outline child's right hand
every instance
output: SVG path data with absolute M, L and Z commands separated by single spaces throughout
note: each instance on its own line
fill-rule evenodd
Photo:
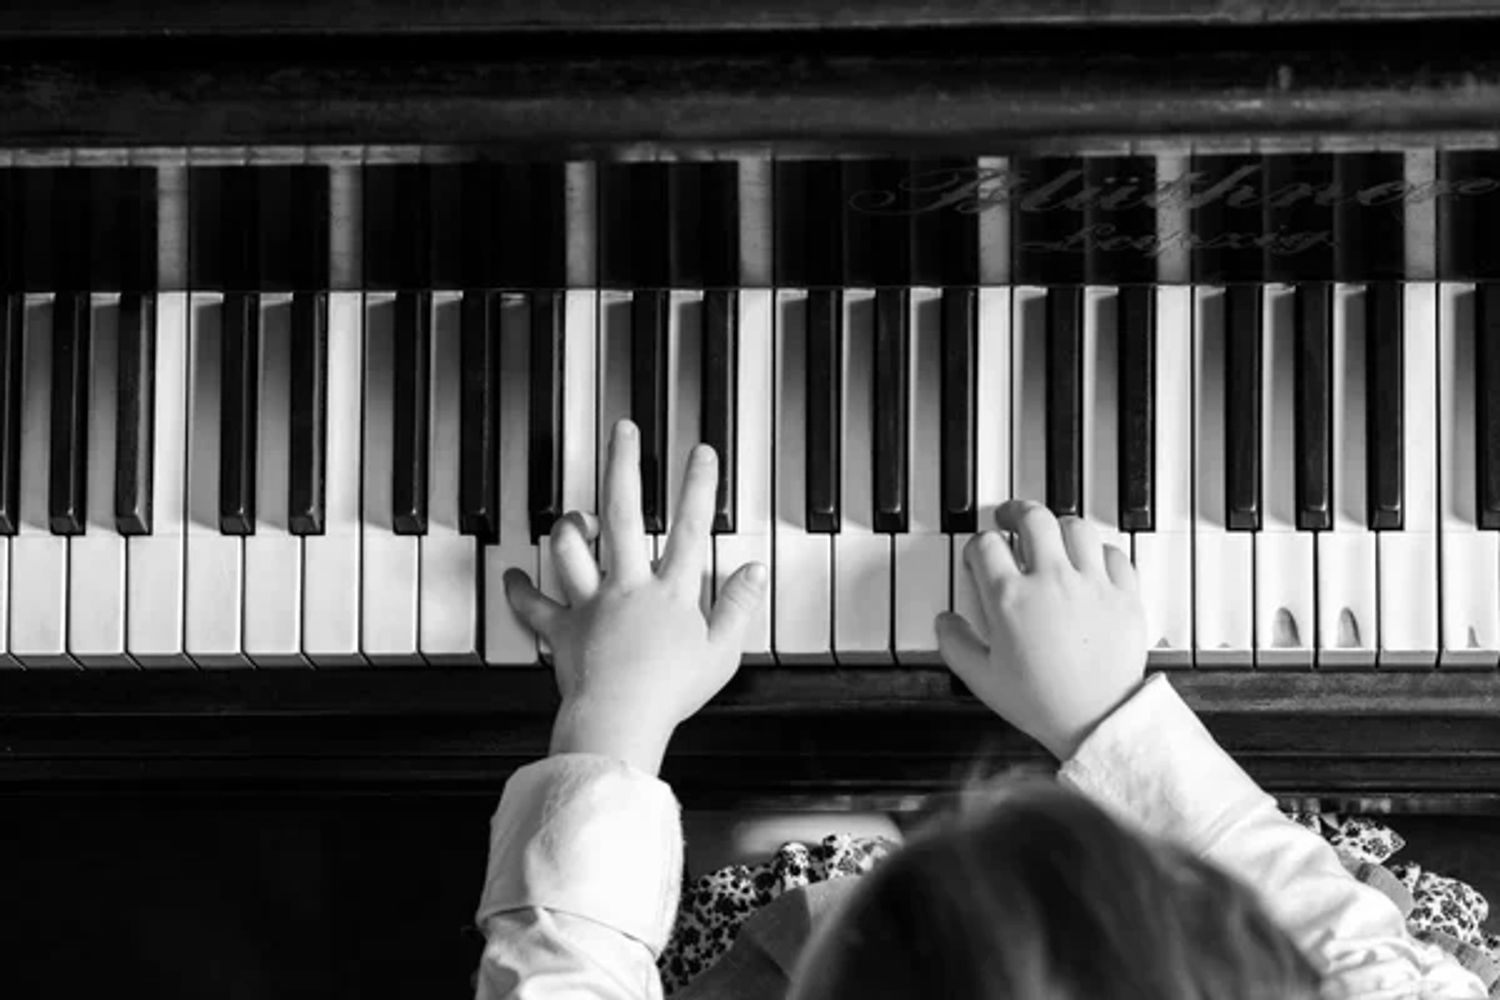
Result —
M 1009 500 L 996 511 L 998 527 L 1017 533 L 1026 566 L 1021 566 L 1002 536 L 992 530 L 976 534 L 965 547 L 965 559 L 981 599 L 986 621 L 971 623 L 956 613 L 939 614 L 936 625 L 939 648 L 948 665 L 980 700 L 1011 724 L 1031 736 L 1062 761 L 1069 758 L 1092 730 L 1143 683 L 1146 654 L 1145 616 L 1135 571 L 1128 557 L 1115 546 L 1103 546 L 1091 524 L 1073 516 L 1059 522 L 1046 507 L 1033 501 Z

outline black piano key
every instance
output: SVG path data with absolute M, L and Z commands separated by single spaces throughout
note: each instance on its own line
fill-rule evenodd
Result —
M 90 370 L 90 300 L 87 292 L 71 292 L 57 294 L 53 315 L 49 508 L 49 529 L 54 535 L 79 535 L 85 532 L 87 513 L 88 390 Z
M 604 165 L 600 171 L 600 280 L 602 285 L 615 288 L 667 288 L 671 281 L 670 238 L 670 200 L 668 163 L 615 163 Z
M 1482 282 L 1476 287 L 1475 306 L 1475 386 L 1476 508 L 1479 529 L 1500 530 L 1500 283 Z
M 233 167 L 220 169 L 221 176 L 219 237 L 222 250 L 222 289 L 256 291 L 262 288 L 261 228 L 267 220 L 262 219 L 259 202 L 261 185 L 257 175 L 260 168 Z M 190 178 L 190 198 L 193 183 Z
M 843 286 L 848 287 L 906 286 L 910 284 L 911 230 L 907 193 L 903 186 L 909 179 L 908 161 L 889 159 L 845 161 L 843 165 Z M 887 193 L 893 198 L 888 205 L 883 198 Z
M 1267 195 L 1263 209 L 1262 231 L 1267 238 L 1263 250 L 1263 269 L 1265 280 L 1276 282 L 1330 281 L 1334 273 L 1334 239 L 1336 224 L 1332 201 L 1323 194 L 1331 190 L 1335 179 L 1333 157 L 1328 154 L 1299 154 L 1272 154 L 1263 158 L 1264 185 Z
M 1296 518 L 1298 530 L 1328 530 L 1332 528 L 1333 505 L 1331 347 L 1331 286 L 1324 282 L 1307 282 L 1296 288 L 1296 369 L 1295 378 Z
M 1047 344 L 1045 365 L 1046 373 L 1046 503 L 1056 516 L 1082 515 L 1084 507 L 1083 490 L 1082 406 L 1083 400 L 1082 369 L 1082 286 L 1067 285 L 1050 289 L 1046 297 Z
M 362 257 L 366 289 L 429 289 L 433 287 L 431 280 L 432 248 L 430 167 L 422 164 L 383 164 L 366 168 L 363 174 L 363 203 L 361 225 L 364 235 Z
M 834 289 L 813 289 L 808 294 L 805 358 L 806 425 L 805 484 L 806 530 L 813 533 L 837 533 L 841 527 L 840 486 L 842 431 L 842 364 L 841 337 L 842 293 Z
M 564 331 L 561 292 L 549 290 L 530 295 L 531 316 L 529 422 L 529 506 L 532 544 L 537 544 L 548 536 L 556 519 L 563 515 L 562 476 L 562 446 Z
M 464 221 L 468 208 L 464 201 L 463 168 L 468 164 L 449 163 L 430 165 L 428 172 L 429 202 L 429 289 L 457 289 L 466 287 L 465 274 L 468 265 L 464 258 Z
M 325 165 L 300 165 L 292 168 L 291 212 L 295 251 L 291 264 L 291 289 L 310 291 L 326 291 L 330 286 L 329 236 L 331 228 L 329 194 L 331 170 Z
M 738 293 L 733 289 L 710 289 L 705 293 L 700 405 L 702 440 L 714 448 L 718 456 L 718 480 L 715 497 L 713 533 L 732 533 L 736 531 L 737 490 L 738 323 Z
M 1102 193 L 1088 200 L 1083 218 L 1089 234 L 1086 249 L 1086 279 L 1089 284 L 1103 285 L 1154 284 L 1157 279 L 1157 259 L 1154 242 L 1157 236 L 1156 205 L 1147 197 L 1156 191 L 1156 161 L 1151 157 L 1090 157 L 1085 162 L 1085 177 L 1089 187 Z
M 1402 285 L 1395 282 L 1377 282 L 1369 285 L 1367 291 L 1366 414 L 1368 523 L 1371 530 L 1400 530 L 1403 525 L 1403 491 L 1404 469 L 1403 444 L 1403 368 Z
M 396 295 L 393 367 L 393 471 L 392 494 L 393 532 L 399 535 L 421 535 L 427 532 L 429 461 L 429 392 L 431 295 L 425 292 L 401 292 Z
M 674 287 L 702 287 L 704 283 L 702 275 L 703 261 L 703 198 L 701 165 L 696 163 L 674 163 L 666 165 L 667 205 L 665 223 L 667 240 L 667 283 Z
M 218 168 L 191 168 L 188 172 L 189 230 L 188 278 L 190 288 L 204 290 L 226 288 L 224 241 L 222 237 L 226 211 L 233 212 L 236 207 L 220 208 L 223 201 L 223 171 Z
M 294 167 L 287 165 L 257 167 L 248 171 L 256 189 L 256 267 L 259 279 L 253 284 L 235 286 L 262 291 L 287 291 L 296 287 L 293 272 L 301 250 L 298 242 L 301 232 L 294 232 L 293 203 Z
M 1024 194 L 1011 200 L 1012 262 L 1016 285 L 1081 284 L 1085 279 L 1087 221 L 1083 196 L 1085 175 L 1082 159 L 1067 156 L 1015 160 L 1012 177 L 1021 183 Z
M 642 508 L 645 530 L 653 535 L 666 531 L 669 482 L 667 477 L 668 433 L 671 416 L 668 410 L 668 291 L 661 289 L 635 291 L 631 305 L 631 414 L 639 430 Z
M 1224 363 L 1225 525 L 1229 530 L 1260 531 L 1262 510 L 1261 417 L 1261 289 L 1254 285 L 1234 283 L 1226 289 Z
M 327 296 L 325 292 L 299 291 L 293 295 L 291 314 L 289 409 L 289 532 L 294 535 L 321 535 L 325 531 L 327 411 Z
M 22 289 L 32 292 L 51 292 L 65 285 L 58 266 L 64 258 L 69 239 L 66 232 L 55 225 L 60 207 L 56 191 L 58 178 L 68 172 L 50 168 L 30 168 L 21 170 L 18 175 L 20 217 L 24 234 L 16 263 L 20 272 Z
M 971 159 L 914 159 L 909 165 L 907 202 L 911 213 L 911 285 L 925 287 L 974 286 L 978 284 L 978 163 Z
M 220 532 L 227 535 L 250 535 L 255 534 L 258 401 L 260 298 L 259 293 L 232 291 L 225 294 L 222 314 L 219 510 Z
M 1151 286 L 1132 284 L 1121 287 L 1118 300 L 1119 345 L 1118 350 L 1118 515 L 1120 531 L 1154 532 L 1155 428 L 1155 291 Z
M 90 191 L 87 219 L 90 231 L 89 260 L 86 279 L 82 287 L 100 291 L 122 289 L 125 284 L 123 272 L 129 259 L 137 256 L 141 248 L 135 241 L 135 234 L 126 231 L 140 222 L 138 212 L 131 212 L 135 176 L 139 171 L 122 168 L 95 168 L 87 171 Z M 153 246 L 151 253 L 154 259 L 156 251 Z
M 1335 188 L 1345 196 L 1334 206 L 1335 234 L 1333 256 L 1335 281 L 1361 283 L 1377 280 L 1430 279 L 1432 275 L 1408 275 L 1406 266 L 1405 211 L 1408 198 L 1404 154 L 1397 152 L 1343 154 L 1333 157 Z
M 976 478 L 976 436 L 977 289 L 967 288 L 944 288 L 942 299 L 941 446 L 941 530 L 948 534 L 971 533 L 977 531 Z
M 787 287 L 838 287 L 843 277 L 843 229 L 844 197 L 840 164 L 836 161 L 780 161 L 774 165 L 774 252 L 776 284 Z
M 565 191 L 565 166 L 559 163 L 505 163 L 498 165 L 496 194 L 498 219 L 495 239 L 498 245 L 499 287 L 524 289 L 563 288 L 567 284 L 566 261 L 566 235 L 568 231 Z M 606 199 L 604 172 L 601 172 L 599 199 L 601 253 L 611 229 L 604 213 L 619 209 Z
M 26 225 L 25 188 L 20 168 L 0 168 L 0 291 L 16 292 L 25 291 L 24 255 Z
M 1202 178 L 1193 190 L 1204 194 L 1214 192 L 1191 210 L 1191 231 L 1195 242 L 1191 253 L 1193 281 L 1198 284 L 1223 284 L 1235 282 L 1257 282 L 1263 279 L 1264 255 L 1258 239 L 1263 233 L 1264 170 L 1261 157 L 1250 155 L 1196 155 L 1191 158 L 1191 171 Z
M 509 228 L 500 213 L 502 174 L 496 164 L 477 160 L 464 163 L 459 168 L 460 199 L 462 210 L 458 225 L 460 254 L 458 287 L 466 289 L 503 288 L 500 246 L 506 241 L 524 241 L 523 226 Z
M 17 291 L 7 291 L 0 301 L 0 535 L 15 535 L 20 522 L 19 489 L 21 454 L 20 428 L 23 398 L 24 296 Z
M 495 544 L 499 541 L 498 457 L 500 392 L 498 298 L 488 292 L 471 290 L 464 293 L 461 306 L 460 464 L 459 525 L 461 533 L 475 536 L 484 544 Z
M 118 532 L 123 536 L 153 534 L 153 509 L 155 373 L 155 296 L 149 293 L 127 292 L 121 296 L 118 324 L 117 427 L 115 462 L 115 519 Z
M 699 184 L 701 201 L 699 214 L 700 234 L 700 282 L 703 287 L 733 288 L 740 284 L 740 228 L 738 198 L 738 164 L 734 161 L 697 164 L 701 177 Z M 674 261 L 683 255 L 674 251 Z M 680 266 L 674 262 L 674 270 Z
M 909 291 L 903 288 L 881 288 L 876 291 L 874 379 L 872 403 L 873 441 L 873 527 L 876 532 L 905 533 L 909 525 L 909 420 L 910 370 Z
M 1438 207 L 1440 277 L 1446 280 L 1485 280 L 1500 277 L 1500 248 L 1493 236 L 1500 224 L 1500 160 L 1500 150 L 1441 153 L 1438 159 L 1439 200 Z

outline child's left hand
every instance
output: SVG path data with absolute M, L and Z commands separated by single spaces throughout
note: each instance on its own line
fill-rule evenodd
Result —
M 504 576 L 508 599 L 520 618 L 551 644 L 562 703 L 554 728 L 550 753 L 587 752 L 609 755 L 655 775 L 673 731 L 721 690 L 738 669 L 746 630 L 766 593 L 766 566 L 755 562 L 740 567 L 724 584 L 707 621 L 699 607 L 708 556 L 718 462 L 712 447 L 699 444 L 691 454 L 677 510 L 658 569 L 652 570 L 642 518 L 638 434 L 634 423 L 624 419 L 614 426 L 605 479 L 601 544 L 609 554 L 610 571 L 602 576 L 588 545 L 601 531 L 594 516 L 574 511 L 557 520 L 551 534 L 554 563 L 567 606 L 540 593 L 521 570 L 511 569 Z

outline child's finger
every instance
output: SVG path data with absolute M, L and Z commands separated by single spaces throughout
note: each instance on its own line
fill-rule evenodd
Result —
M 964 547 L 963 556 L 976 585 L 977 592 L 985 597 L 980 603 L 984 610 L 987 625 L 994 625 L 990 620 L 990 595 L 1008 580 L 1020 576 L 1022 572 L 1010 547 L 995 531 L 983 531 L 974 535 Z
M 749 563 L 742 566 L 725 582 L 711 611 L 708 629 L 710 642 L 732 649 L 737 653 L 743 650 L 745 634 L 766 596 L 768 574 L 765 566 L 760 563 Z
M 1022 499 L 1012 499 L 1004 502 L 996 509 L 996 524 L 1003 530 L 1020 534 L 1029 571 L 1035 572 L 1047 568 L 1055 568 L 1061 565 L 1071 566 L 1057 520 L 1048 508 L 1038 502 Z
M 627 419 L 622 419 L 615 424 L 610 443 L 606 473 L 602 531 L 603 543 L 607 548 L 611 578 L 634 584 L 647 578 L 651 571 L 646 552 L 639 467 L 639 447 L 638 432 L 634 423 Z
M 554 563 L 562 590 L 569 603 L 575 605 L 591 598 L 597 592 L 600 582 L 599 568 L 589 547 L 589 524 L 579 512 L 573 511 L 554 522 L 550 540 L 552 548 Z
M 1102 543 L 1094 526 L 1083 518 L 1075 516 L 1068 516 L 1059 520 L 1059 527 L 1072 564 L 1081 574 L 1091 576 L 1102 575 L 1105 570 Z
M 535 588 L 526 573 L 518 569 L 510 569 L 505 572 L 502 578 L 508 601 L 519 618 L 535 632 L 545 638 L 550 639 L 556 623 L 565 609 Z
M 1128 591 L 1136 589 L 1138 585 L 1138 579 L 1129 556 L 1119 548 L 1113 545 L 1104 545 L 1104 561 L 1109 578 L 1116 585 Z
M 662 575 L 675 583 L 690 581 L 694 595 L 699 592 L 707 554 L 717 482 L 717 460 L 715 451 L 710 445 L 699 444 L 692 450 L 681 488 L 677 509 L 660 562 Z
M 940 655 L 954 673 L 973 689 L 973 681 L 982 676 L 989 663 L 989 649 L 969 621 L 961 615 L 953 612 L 943 612 L 936 617 L 934 625 Z

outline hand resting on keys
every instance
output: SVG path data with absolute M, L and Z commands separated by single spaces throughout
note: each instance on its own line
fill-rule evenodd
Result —
M 1013 498 L 996 511 L 997 526 L 1018 536 L 1025 563 L 994 530 L 977 533 L 964 548 L 964 559 L 983 599 L 984 622 L 970 622 L 954 612 L 937 616 L 938 647 L 946 663 L 980 700 L 1017 728 L 1030 735 L 1061 761 L 1070 757 L 1088 733 L 1141 686 L 1147 655 L 1145 616 L 1134 568 L 1125 553 L 1111 545 L 1102 545 L 1092 525 L 1078 517 L 1055 518 L 1044 504 Z

